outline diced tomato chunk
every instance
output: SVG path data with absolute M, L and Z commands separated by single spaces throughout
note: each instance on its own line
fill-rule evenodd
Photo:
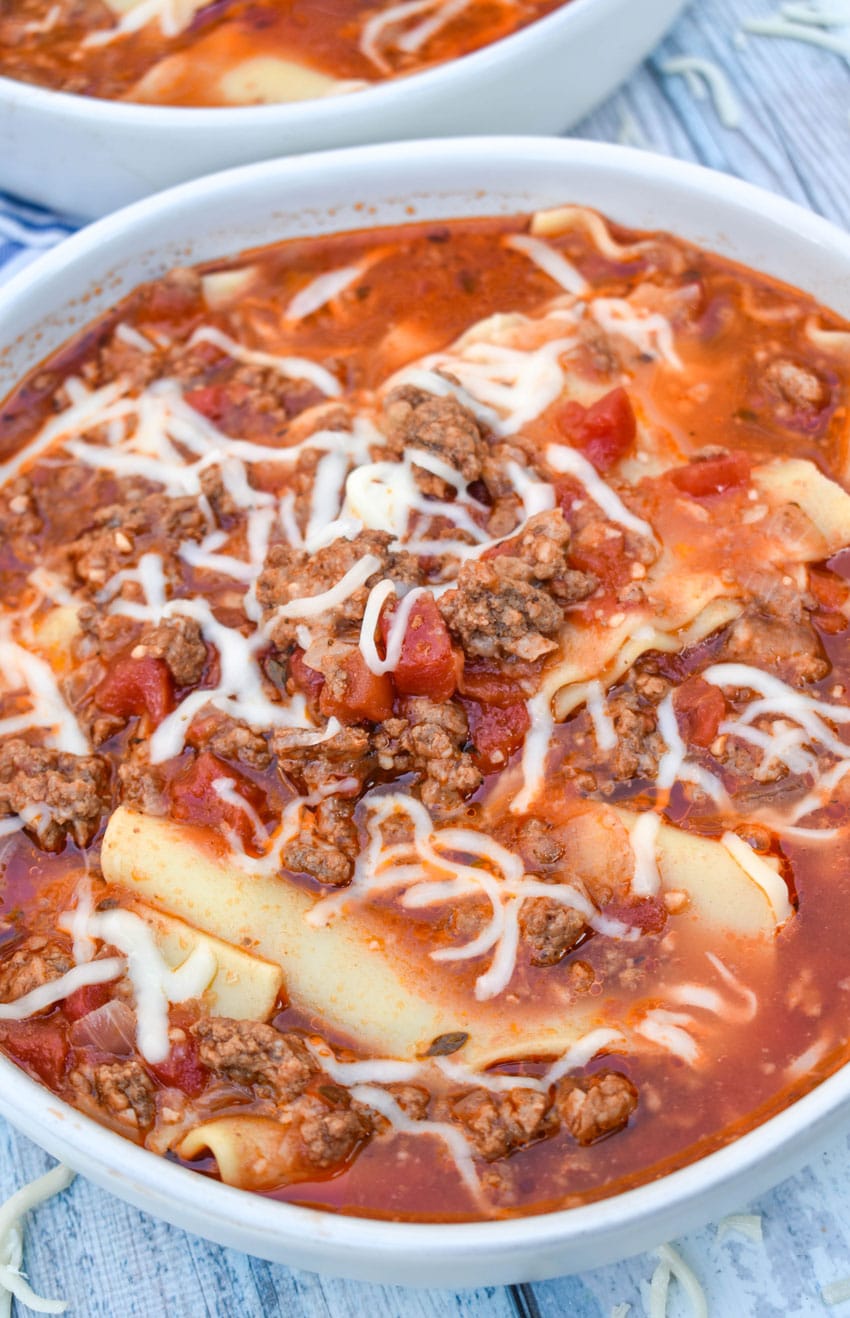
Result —
M 746 453 L 729 453 L 718 457 L 694 461 L 670 472 L 670 478 L 677 489 L 695 498 L 711 497 L 732 488 L 743 485 L 748 481 L 751 467 L 751 460 Z
M 235 791 L 255 811 L 260 811 L 265 803 L 265 795 L 260 787 L 231 766 L 218 759 L 212 752 L 204 750 L 197 755 L 187 770 L 172 781 L 170 787 L 173 817 L 195 824 L 210 827 L 220 827 L 223 822 L 238 834 L 244 847 L 254 840 L 255 826 L 248 812 L 222 797 L 214 786 L 217 779 L 229 779 L 232 784 L 230 791 Z
M 830 611 L 837 611 L 846 606 L 850 593 L 847 582 L 832 572 L 810 569 L 809 574 L 809 588 L 821 607 Z
M 186 402 L 193 408 L 215 424 L 220 422 L 228 407 L 228 393 L 225 384 L 211 384 L 198 387 L 187 392 L 184 397 Z
M 523 696 L 522 686 L 500 665 L 486 661 L 466 661 L 462 669 L 458 681 L 458 688 L 461 694 L 486 705 L 491 705 L 503 708 L 521 703 Z M 537 666 L 530 665 L 522 665 L 527 675 Z
M 334 690 L 326 683 L 320 695 L 319 708 L 326 717 L 337 717 L 342 723 L 355 723 L 363 721 L 378 723 L 390 717 L 393 711 L 394 689 L 393 681 L 388 674 L 376 675 L 368 668 L 359 649 L 352 647 L 351 653 L 340 662 L 343 669 L 342 681 L 333 683 Z
M 289 655 L 288 668 L 289 675 L 296 689 L 306 697 L 308 703 L 312 709 L 317 709 L 322 690 L 325 685 L 325 678 L 319 671 L 309 667 L 305 662 L 303 649 L 297 648 Z
M 94 700 L 100 710 L 122 717 L 147 715 L 157 725 L 174 707 L 174 688 L 172 676 L 164 660 L 150 656 L 137 659 L 128 657 L 117 660 L 95 691 Z
M 635 415 L 627 392 L 621 387 L 616 387 L 588 408 L 575 401 L 568 402 L 556 413 L 556 424 L 566 439 L 588 459 L 600 473 L 606 473 L 626 455 L 634 443 L 637 431 Z
M 719 727 L 726 714 L 726 700 L 719 688 L 698 676 L 690 676 L 674 693 L 673 702 L 679 726 L 684 740 L 690 744 L 706 747 L 712 743 L 717 735 Z
M 49 1086 L 57 1087 L 64 1073 L 68 1051 L 68 1045 L 63 1026 L 56 1020 L 25 1020 L 4 1023 L 0 1036 L 7 1051 L 29 1071 L 37 1076 Z
M 475 748 L 473 757 L 477 765 L 485 772 L 491 772 L 504 767 L 512 754 L 521 746 L 530 725 L 530 721 L 526 703 L 520 702 L 504 706 L 488 705 L 465 699 L 464 703 L 468 717 L 471 739 Z
M 629 902 L 612 902 L 605 905 L 602 911 L 603 915 L 637 929 L 644 935 L 663 932 L 668 916 L 667 909 L 662 899 L 657 897 L 638 898 Z
M 151 1072 L 162 1085 L 177 1088 L 190 1097 L 197 1097 L 203 1090 L 209 1077 L 209 1071 L 200 1060 L 197 1043 L 193 1036 L 187 1033 L 183 1039 L 172 1044 L 169 1054 L 163 1061 L 155 1065 L 150 1065 Z
M 76 990 L 65 998 L 63 1004 L 65 1014 L 72 1022 L 84 1017 L 103 1005 L 110 1000 L 112 985 L 104 983 L 87 985 Z
M 399 658 L 393 673 L 396 688 L 402 695 L 426 695 L 438 702 L 446 701 L 452 696 L 457 686 L 458 663 L 448 630 L 432 594 L 426 594 L 417 599 L 410 612 Z M 391 631 L 393 612 L 385 609 L 381 615 L 380 628 L 385 644 Z

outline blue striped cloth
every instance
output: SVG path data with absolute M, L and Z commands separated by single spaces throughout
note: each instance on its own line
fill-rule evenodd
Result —
M 41 252 L 54 245 L 74 231 L 74 226 L 65 219 L 43 209 L 0 192 L 0 281 L 7 279 Z

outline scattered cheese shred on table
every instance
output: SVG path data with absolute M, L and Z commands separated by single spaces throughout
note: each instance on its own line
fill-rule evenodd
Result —
M 850 59 L 850 40 L 846 35 L 829 30 L 850 26 L 850 3 L 846 0 L 810 0 L 807 4 L 782 4 L 774 15 L 765 19 L 750 19 L 743 22 L 742 31 L 757 36 L 791 39 L 820 47 Z
M 842 1303 L 850 1299 L 850 1276 L 827 1285 L 821 1289 L 821 1297 L 824 1303 L 829 1306 L 834 1306 Z
M 45 1174 L 22 1187 L 0 1206 L 0 1318 L 10 1318 L 13 1295 L 23 1305 L 38 1313 L 57 1314 L 65 1312 L 68 1307 L 65 1301 L 41 1298 L 33 1291 L 21 1270 L 23 1254 L 23 1217 L 34 1207 L 65 1190 L 76 1176 L 71 1169 L 60 1163 Z
M 683 55 L 666 60 L 661 67 L 663 74 L 684 76 L 691 94 L 697 99 L 705 99 L 705 85 L 709 90 L 718 118 L 727 129 L 737 129 L 741 122 L 740 105 L 725 71 L 712 60 L 688 55 Z
M 659 1262 L 651 1279 L 649 1302 L 649 1318 L 667 1318 L 667 1304 L 669 1283 L 671 1276 L 675 1277 L 687 1295 L 690 1301 L 694 1318 L 708 1318 L 708 1307 L 704 1289 L 693 1271 L 678 1252 L 669 1243 L 659 1247 L 655 1252 Z
M 717 1239 L 721 1242 L 729 1233 L 739 1233 L 758 1243 L 763 1240 L 762 1217 L 758 1214 L 733 1214 L 725 1217 L 719 1222 L 717 1229 Z

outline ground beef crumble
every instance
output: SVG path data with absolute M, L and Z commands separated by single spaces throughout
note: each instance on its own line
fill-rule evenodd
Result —
M 15 947 L 0 963 L 0 1001 L 5 1002 L 13 1001 L 60 977 L 72 968 L 74 962 L 67 948 L 41 935 L 30 935 Z
M 298 836 L 285 846 L 284 861 L 287 868 L 294 873 L 306 873 L 321 883 L 340 887 L 351 880 L 359 847 L 359 835 L 354 819 L 355 801 L 338 796 L 327 796 L 318 804 Z
M 384 414 L 387 436 L 387 452 L 395 460 L 399 460 L 411 450 L 418 450 L 431 455 L 455 470 L 469 484 L 482 476 L 487 447 L 481 428 L 472 412 L 451 395 L 436 396 L 408 385 L 403 385 L 391 390 L 384 402 Z M 417 482 L 424 493 L 441 498 L 449 497 L 454 487 L 437 475 L 420 466 L 416 470 Z
M 468 656 L 533 661 L 552 653 L 557 647 L 556 637 L 564 623 L 564 607 L 590 595 L 597 585 L 592 575 L 568 568 L 566 555 L 571 530 L 559 510 L 532 516 L 521 535 L 490 558 L 464 563 L 458 575 L 456 588 L 444 594 L 439 601 L 441 614 Z
M 577 1142 L 588 1145 L 623 1128 L 637 1107 L 639 1094 L 631 1081 L 619 1072 L 600 1072 L 585 1080 L 578 1081 L 570 1079 L 560 1082 L 557 1095 L 557 1107 L 562 1121 Z
M 179 687 L 195 686 L 202 677 L 208 656 L 207 648 L 198 622 L 193 618 L 178 614 L 145 629 L 132 651 L 132 658 L 150 657 L 163 659 Z
M 201 1062 L 213 1072 L 235 1083 L 251 1089 L 260 1097 L 271 1099 L 278 1103 L 285 1103 L 299 1097 L 319 1069 L 298 1035 L 280 1033 L 273 1026 L 255 1021 L 213 1017 L 200 1020 L 194 1027 Z
M 88 845 L 96 833 L 102 817 L 110 802 L 108 764 L 98 756 L 79 756 L 49 748 L 34 746 L 19 738 L 11 738 L 0 744 L 0 815 L 18 814 L 30 807 L 43 807 L 41 815 L 27 825 L 44 849 L 54 850 L 62 846 L 69 832 L 79 846 Z
M 363 531 L 352 539 L 338 539 L 312 553 L 281 544 L 273 545 L 257 583 L 257 597 L 267 622 L 271 622 L 271 638 L 278 648 L 285 649 L 294 643 L 298 619 L 275 618 L 276 609 L 294 599 L 319 595 L 331 589 L 366 555 L 374 554 L 380 564 L 364 583 L 332 611 L 325 611 L 318 623 L 311 619 L 311 631 L 340 632 L 360 626 L 371 586 L 388 577 L 396 581 L 417 584 L 419 575 L 416 560 L 406 553 L 391 553 L 388 547 L 394 537 L 385 532 Z
M 170 498 L 163 494 L 154 493 L 120 504 L 113 504 L 96 509 L 91 525 L 58 553 L 58 567 L 63 568 L 73 586 L 97 593 L 117 571 L 134 565 L 148 548 L 162 554 L 167 569 L 183 540 L 200 541 L 208 530 L 206 518 L 195 497 Z
M 463 708 L 455 701 L 435 702 L 426 697 L 414 697 L 405 702 L 404 717 L 389 718 L 373 733 L 372 741 L 380 768 L 395 775 L 414 772 L 419 776 L 418 789 L 423 802 L 437 818 L 451 813 L 478 788 L 483 778 L 465 747 L 468 740 L 468 722 Z
M 76 1094 L 76 1101 L 85 1108 L 94 1109 L 94 1115 L 104 1114 L 126 1127 L 137 1130 L 149 1127 L 153 1122 L 155 1114 L 155 1085 L 140 1063 L 132 1059 L 123 1060 L 106 1063 L 94 1063 L 87 1060 L 71 1071 L 68 1078 Z
M 478 1155 L 488 1161 L 495 1161 L 550 1135 L 557 1130 L 558 1120 L 549 1097 L 535 1089 L 519 1087 L 502 1092 L 492 1092 L 486 1089 L 475 1089 L 459 1098 L 450 1100 L 451 1118 L 462 1127 Z

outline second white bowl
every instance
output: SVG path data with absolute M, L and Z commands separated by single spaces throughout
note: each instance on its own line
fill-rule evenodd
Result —
M 649 52 L 683 6 L 686 0 L 572 0 L 542 20 L 473 54 L 411 76 L 340 97 L 261 107 L 197 109 L 137 105 L 65 94 L 0 77 L 0 189 L 81 218 L 98 217 L 165 187 L 226 167 L 279 156 L 369 142 L 472 133 L 563 133 L 612 91 Z

